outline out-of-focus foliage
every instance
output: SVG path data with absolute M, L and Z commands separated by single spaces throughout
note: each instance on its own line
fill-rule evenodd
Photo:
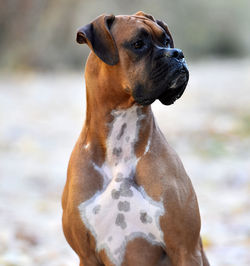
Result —
M 65 69 L 79 67 L 90 50 L 75 43 L 75 37 L 76 29 L 92 20 L 97 16 L 103 13 L 124 14 L 131 14 L 141 10 L 167 22 L 174 36 L 176 46 L 184 50 L 186 57 L 196 59 L 209 56 L 242 57 L 250 53 L 250 39 L 249 30 L 250 20 L 249 16 L 250 0 L 212 0 L 208 1 L 194 0 L 160 0 L 154 1 L 146 0 L 142 1 L 136 0 L 103 0 L 21 0 L 0 0 L 0 69 L 31 69 L 40 70 Z

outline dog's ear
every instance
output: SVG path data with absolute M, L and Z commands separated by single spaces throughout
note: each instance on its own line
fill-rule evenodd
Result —
M 166 23 L 162 21 L 158 20 L 156 20 L 156 22 L 159 26 L 163 28 L 165 32 L 169 35 L 170 39 L 170 47 L 173 48 L 174 48 L 174 44 L 172 36 L 170 32 Z
M 106 63 L 110 65 L 114 65 L 118 63 L 119 59 L 118 48 L 117 50 L 116 44 L 110 31 L 111 26 L 115 19 L 115 15 L 101 15 L 89 24 L 86 25 L 78 30 L 76 40 L 80 44 L 86 43 L 99 58 Z
M 152 21 L 156 22 L 153 16 L 149 14 L 147 14 L 142 11 L 138 11 L 138 12 L 134 14 L 137 16 L 143 16 L 147 18 L 152 20 Z
M 139 11 L 134 15 L 139 16 L 143 16 L 153 21 L 154 22 L 156 22 L 160 27 L 164 29 L 164 30 L 170 37 L 170 47 L 173 48 L 174 46 L 174 44 L 173 39 L 166 23 L 162 21 L 158 20 L 155 20 L 153 16 L 145 13 L 143 11 Z

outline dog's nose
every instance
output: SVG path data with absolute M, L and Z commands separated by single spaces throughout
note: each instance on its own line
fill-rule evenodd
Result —
M 165 55 L 168 57 L 175 58 L 179 60 L 183 59 L 184 57 L 182 50 L 175 48 L 167 48 L 169 49 L 165 49 Z

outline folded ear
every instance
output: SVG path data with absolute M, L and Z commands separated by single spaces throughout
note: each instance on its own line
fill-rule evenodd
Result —
M 76 40 L 80 44 L 86 43 L 91 49 L 101 60 L 110 65 L 114 65 L 118 63 L 119 59 L 118 48 L 117 50 L 116 44 L 110 31 L 111 26 L 115 19 L 114 15 L 105 16 L 107 15 L 101 15 L 89 24 L 86 25 L 78 30 Z
M 149 14 L 147 14 L 142 11 L 139 11 L 134 15 L 139 16 L 143 16 L 149 19 L 150 19 L 155 22 L 155 20 L 153 16 Z
M 167 33 L 170 38 L 170 47 L 173 48 L 174 46 L 174 44 L 173 39 L 166 23 L 162 21 L 158 20 L 156 20 L 156 23 L 163 28 L 166 33 Z
M 170 36 L 170 47 L 173 48 L 174 46 L 174 44 L 173 39 L 169 30 L 167 24 L 162 21 L 158 20 L 155 20 L 153 16 L 145 13 L 143 11 L 139 11 L 134 15 L 139 16 L 143 16 L 149 19 L 150 19 L 155 22 L 161 27 L 163 28 L 166 33 Z

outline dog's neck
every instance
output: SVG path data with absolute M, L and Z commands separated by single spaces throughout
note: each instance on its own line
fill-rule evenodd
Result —
M 142 112 L 143 107 L 135 105 L 127 109 L 114 110 L 110 113 L 113 117 L 112 121 L 109 125 L 109 132 L 106 143 L 106 161 L 109 166 L 113 169 L 119 169 L 116 171 L 123 171 L 122 168 L 128 169 L 132 167 L 136 164 L 139 157 L 136 156 L 136 145 L 138 145 L 139 138 L 139 134 L 142 133 L 142 125 L 145 119 L 147 119 L 147 115 Z M 144 153 L 146 153 L 150 144 L 151 139 L 148 135 L 146 147 L 144 144 Z M 131 171 L 134 169 L 130 169 Z
M 105 160 L 111 167 L 122 166 L 125 162 L 127 166 L 130 159 L 134 161 L 142 156 L 148 149 L 151 142 L 152 133 L 155 126 L 154 118 L 150 106 L 142 106 L 132 102 L 129 98 L 127 103 L 117 104 L 112 106 L 109 102 L 105 102 L 100 105 L 97 98 L 93 99 L 87 88 L 87 101 L 86 120 L 82 135 L 83 146 L 98 155 L 100 161 L 95 163 L 101 165 Z M 96 104 L 92 104 L 94 100 Z

